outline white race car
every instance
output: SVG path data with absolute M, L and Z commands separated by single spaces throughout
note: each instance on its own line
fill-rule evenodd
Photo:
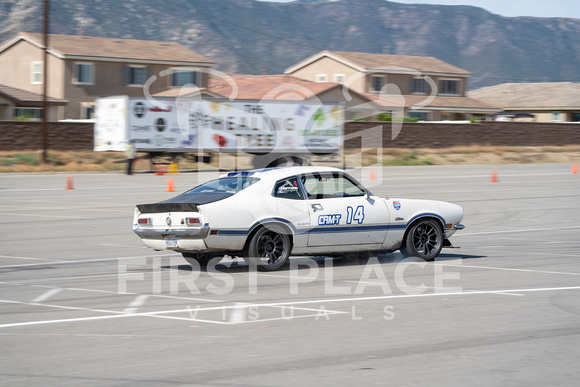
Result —
M 459 205 L 437 201 L 383 198 L 374 195 L 353 178 L 340 169 L 328 167 L 290 167 L 228 173 L 168 200 L 157 203 L 136 205 L 132 229 L 147 246 L 156 250 L 172 250 L 181 252 L 186 260 L 192 264 L 206 265 L 211 259 L 218 260 L 225 255 L 244 258 L 249 265 L 256 265 L 261 270 L 276 270 L 285 264 L 291 255 L 312 255 L 327 256 L 358 255 L 362 257 L 399 250 L 405 255 L 431 260 L 437 257 L 443 247 L 451 246 L 448 238 L 462 228 L 463 209 Z

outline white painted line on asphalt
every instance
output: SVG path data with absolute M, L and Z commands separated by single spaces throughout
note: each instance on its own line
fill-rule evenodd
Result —
M 6 324 L 0 325 L 0 328 L 16 327 L 36 325 L 52 324 L 57 323 L 81 322 L 99 320 L 115 318 L 131 316 L 133 315 L 109 315 L 107 316 L 103 316 L 89 317 L 68 319 L 52 320 L 35 321 L 31 322 L 19 323 Z
M 78 186 L 74 188 L 74 191 L 70 191 L 71 195 L 76 191 L 97 190 L 114 190 L 137 189 L 139 190 L 153 188 L 161 188 L 165 187 L 165 183 L 160 181 L 159 185 L 128 186 L 122 185 L 116 186 L 112 186 L 84 187 Z M 16 189 L 8 189 L 2 190 L 2 193 L 7 192 L 28 192 L 61 191 L 66 191 L 65 187 L 60 188 L 38 188 Z M 174 187 L 191 187 L 191 185 L 187 184 L 175 184 Z M 78 195 L 74 195 L 75 197 Z
M 548 271 L 528 269 L 507 268 L 497 267 L 482 266 L 470 265 L 463 265 L 465 264 L 459 265 L 448 264 L 440 263 L 444 266 L 460 267 L 480 269 L 491 270 L 509 271 L 526 272 L 545 274 L 569 275 L 574 276 L 580 276 L 580 273 L 565 272 L 553 271 Z
M 469 247 L 463 247 L 462 250 L 465 251 L 473 250 L 474 251 L 484 251 L 494 253 L 504 254 L 508 255 L 509 254 L 513 254 L 513 251 L 505 250 L 494 250 L 498 248 L 502 248 L 511 247 L 508 245 L 491 245 L 493 246 Z M 580 257 L 580 254 L 562 254 L 542 252 L 537 252 L 521 251 L 521 250 L 517 252 L 521 254 L 538 255 L 546 256 L 565 257 L 576 257 L 574 258 Z
M 0 303 L 33 306 L 37 306 L 49 308 L 64 309 L 68 310 L 81 311 L 93 312 L 106 313 L 120 314 L 122 312 L 113 311 L 109 310 L 95 309 L 90 308 L 76 307 L 60 305 L 48 304 L 33 302 L 25 302 L 9 300 L 0 300 Z M 4 325 L 0 325 L 1 328 Z
M 44 266 L 63 265 L 70 264 L 89 263 L 102 262 L 120 260 L 141 259 L 145 259 L 151 257 L 162 257 L 181 256 L 181 254 L 173 253 L 168 254 L 146 255 L 140 256 L 118 257 L 109 258 L 89 259 L 83 260 L 63 261 L 63 260 L 51 262 L 43 263 L 26 264 L 16 265 L 12 265 L 0 266 L 0 269 L 9 268 L 29 267 L 40 266 Z
M 14 336 L 47 337 L 92 337 L 115 338 L 154 338 L 152 337 L 161 338 L 183 338 L 183 336 L 173 335 L 144 335 L 122 334 L 101 334 L 81 333 L 77 334 L 71 333 L 60 333 L 62 334 L 54 333 L 0 333 L 0 336 Z
M 229 322 L 229 323 L 233 324 L 245 322 L 246 320 L 248 305 L 247 303 L 243 303 L 237 302 L 234 306 L 230 315 Z
M 525 251 L 527 252 L 521 252 L 523 253 L 533 255 L 543 255 L 548 256 L 567 257 L 580 257 L 580 254 L 559 254 L 555 253 L 537 252 L 529 252 Z
M 100 243 L 96 245 L 98 246 L 117 247 L 137 248 L 139 248 L 147 249 L 147 247 L 142 245 L 140 246 L 131 245 L 127 245 L 113 244 Z
M 531 232 L 546 231 L 565 230 L 576 229 L 580 228 L 580 226 L 567 226 L 565 227 L 539 228 L 521 229 L 512 230 L 494 231 L 485 232 L 471 233 L 464 233 L 458 232 L 453 235 L 454 238 L 464 236 L 475 236 L 495 234 L 519 233 Z
M 113 274 L 91 275 L 80 275 L 68 277 L 61 277 L 53 279 L 46 279 L 32 280 L 29 282 L 20 282 L 27 285 L 37 283 L 37 284 L 46 283 L 58 283 L 62 281 L 69 280 L 79 280 L 99 278 L 115 277 L 130 276 L 139 275 L 143 275 L 143 273 L 135 273 L 117 273 Z
M 501 295 L 518 296 L 526 296 L 522 294 L 509 293 L 496 293 Z M 435 287 L 427 286 L 427 288 L 432 289 L 439 290 L 450 289 L 452 288 L 440 287 Z M 477 290 L 463 289 L 461 290 L 464 292 L 477 292 Z
M 182 317 L 161 315 L 149 316 L 152 317 L 193 322 L 200 322 L 221 325 L 230 325 L 254 323 L 283 320 L 287 321 L 299 318 L 314 317 L 318 318 L 323 317 L 327 319 L 330 315 L 343 314 L 348 314 L 351 312 L 337 311 L 324 309 L 298 308 L 291 306 L 292 315 L 290 316 L 281 315 L 280 317 L 268 318 L 256 318 L 253 315 L 252 318 L 246 319 L 246 312 L 249 307 L 263 307 L 261 305 L 244 304 L 241 309 L 245 312 L 235 316 L 237 310 L 235 305 L 232 307 L 225 306 L 216 308 L 212 308 L 196 309 L 196 313 L 201 310 L 222 310 L 222 311 L 233 308 L 230 319 L 228 321 L 222 320 L 217 320 L 201 319 L 193 317 Z M 293 315 L 293 310 L 311 311 L 311 314 L 299 315 Z M 270 306 L 266 307 L 284 308 L 286 307 Z
M 268 307 L 298 305 L 317 304 L 343 302 L 366 301 L 371 301 L 389 299 L 418 298 L 429 297 L 480 295 L 512 293 L 543 292 L 573 290 L 580 290 L 580 286 L 572 287 L 535 288 L 519 289 L 511 289 L 483 291 L 458 292 L 438 293 L 407 294 L 363 297 L 318 299 L 314 300 L 281 302 L 258 304 L 249 304 L 248 307 Z M 143 316 L 158 315 L 162 314 L 187 312 L 191 309 L 182 309 L 178 310 L 153 312 L 138 314 Z M 233 306 L 223 306 L 219 307 L 214 307 L 202 308 L 198 310 L 212 310 L 226 308 L 233 308 Z
M 24 208 L 28 211 L 45 210 L 53 210 L 66 211 L 76 209 L 81 209 L 81 207 L 74 208 L 70 207 L 34 207 L 29 205 Z M 23 209 L 21 205 L 11 205 L 9 206 L 0 206 L 4 208 L 4 212 L 10 209 L 22 210 Z M 31 203 L 27 202 L 27 204 Z
M 413 180 L 422 180 L 422 181 L 431 179 L 436 180 L 447 179 L 479 178 L 484 178 L 488 179 L 490 175 L 488 174 L 459 175 L 445 175 L 433 174 L 430 176 L 402 176 L 384 177 L 379 180 L 386 181 Z M 525 177 L 548 176 L 557 176 L 570 175 L 570 172 L 554 172 L 532 173 L 503 173 L 502 174 L 500 170 L 499 177 Z M 490 165 L 490 169 L 493 169 Z M 488 183 L 487 181 L 484 183 Z
M 185 297 L 173 296 L 169 295 L 146 293 L 139 293 L 125 292 L 121 293 L 117 291 L 113 291 L 97 289 L 90 289 L 82 288 L 69 287 L 61 289 L 65 290 L 86 292 L 101 293 L 119 295 L 125 296 L 146 294 L 148 297 L 152 297 L 174 299 L 186 301 L 197 301 L 211 303 L 222 303 L 226 301 L 221 300 L 217 300 L 201 298 Z M 23 286 L 37 288 L 42 288 L 55 289 L 55 287 L 48 285 L 30 284 L 22 283 L 4 282 L 0 282 L 0 284 L 4 285 L 15 286 Z
M 40 303 L 48 299 L 54 295 L 58 293 L 64 289 L 61 288 L 54 288 L 47 291 L 41 295 L 31 301 L 31 303 Z
M 551 292 L 555 291 L 580 290 L 580 286 L 573 287 L 534 288 L 520 289 L 513 289 L 481 291 L 439 293 L 390 295 L 384 296 L 321 299 L 313 300 L 280 302 L 261 304 L 248 303 L 247 307 L 271 307 L 300 305 L 334 303 L 338 303 L 364 301 L 374 301 L 390 299 L 461 296 L 488 295 L 510 293 Z M 77 322 L 93 321 L 116 318 L 133 317 L 155 317 L 175 319 L 189 321 L 200 321 L 189 318 L 183 318 L 172 316 L 167 316 L 168 314 L 183 313 L 187 313 L 191 312 L 191 308 L 185 309 L 169 310 L 153 312 L 125 314 L 120 312 L 101 310 L 90 310 L 92 311 L 108 313 L 121 313 L 113 315 L 67 319 L 38 321 L 4 324 L 0 325 L 0 328 L 4 328 L 47 324 Z M 223 310 L 235 308 L 236 304 L 232 306 L 224 306 L 203 308 L 195 309 L 200 311 L 215 310 Z M 46 306 L 51 306 L 44 304 L 34 304 L 22 302 L 4 300 L 0 300 L 0 302 L 29 305 Z M 53 306 L 54 307 L 68 309 L 73 309 L 89 311 L 90 309 L 59 306 Z
M 60 262 L 60 260 L 47 259 L 43 258 L 24 257 L 14 256 L 10 256 L 0 255 L 0 258 L 18 259 L 23 260 L 37 260 L 55 262 Z
M 57 215 L 49 215 L 31 214 L 13 213 L 7 212 L 9 213 L 0 213 L 0 215 L 5 215 L 22 216 L 37 217 L 54 218 L 79 219 L 96 219 L 93 217 L 73 216 Z
M 129 196 L 133 198 L 138 195 L 151 195 L 151 191 L 145 192 L 134 192 L 118 193 L 106 193 L 84 194 L 76 194 L 72 197 L 77 198 L 93 198 L 101 199 L 105 197 Z M 43 199 L 50 198 L 71 198 L 71 196 L 71 194 L 66 194 L 62 195 L 49 195 L 37 196 L 29 197 L 35 199 L 39 198 Z M 14 197 L 4 197 L 0 195 L 0 198 L 5 199 L 22 199 L 22 196 Z M 179 192 L 175 192 L 174 195 L 179 194 Z M 162 193 L 163 189 L 158 192 Z M 132 205 L 134 207 L 134 201 Z M 167 198 L 168 196 L 164 196 Z
M 131 314 L 137 312 L 137 311 L 141 305 L 142 306 L 149 297 L 149 295 L 145 294 L 139 294 L 123 311 L 123 313 L 127 313 Z

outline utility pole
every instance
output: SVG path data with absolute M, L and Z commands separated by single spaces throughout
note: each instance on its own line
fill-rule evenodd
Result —
M 44 0 L 44 29 L 44 42 L 43 65 L 43 91 L 42 114 L 43 121 L 42 122 L 42 133 L 41 137 L 42 147 L 42 160 L 45 164 L 47 161 L 48 135 L 47 131 L 48 111 L 47 95 L 48 89 L 47 85 L 48 81 L 48 59 L 49 13 L 49 0 Z

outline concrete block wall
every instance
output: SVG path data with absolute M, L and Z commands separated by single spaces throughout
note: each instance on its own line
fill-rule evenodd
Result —
M 345 126 L 346 139 L 345 148 L 376 147 L 381 145 L 385 148 L 443 148 L 459 146 L 547 146 L 580 145 L 580 124 L 556 123 L 498 122 L 484 122 L 474 124 L 422 123 L 404 123 L 395 139 L 392 139 L 393 125 L 389 122 L 348 122 Z M 47 126 L 48 132 L 48 148 L 52 150 L 66 151 L 68 150 L 89 151 L 93 149 L 93 123 L 49 122 Z M 41 150 L 41 138 L 42 122 L 0 121 L 0 151 Z M 364 135 L 364 145 L 361 141 L 360 135 Z

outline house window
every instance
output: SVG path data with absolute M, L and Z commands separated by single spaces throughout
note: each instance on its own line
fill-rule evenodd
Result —
M 335 74 L 334 77 L 334 82 L 340 83 L 343 84 L 345 79 L 345 75 L 343 74 Z
M 147 79 L 147 66 L 125 66 L 125 84 L 130 85 L 144 85 Z
M 372 76 L 371 79 L 371 92 L 380 92 L 384 83 L 384 76 Z
M 427 94 L 428 92 L 428 85 L 427 81 L 423 78 L 413 78 L 412 81 L 412 93 L 417 94 Z
M 93 84 L 94 80 L 94 67 L 92 63 L 74 63 L 74 76 L 73 83 L 78 84 Z
M 36 121 L 40 121 L 42 118 L 42 108 L 23 108 L 15 107 L 13 110 L 13 115 L 14 119 L 23 120 Z
M 328 77 L 327 74 L 318 74 L 316 77 L 316 82 L 326 82 L 328 81 Z
M 32 84 L 39 84 L 43 83 L 43 62 L 32 62 L 31 65 L 31 80 Z
M 93 119 L 94 117 L 94 105 L 92 105 L 86 104 L 88 105 L 81 106 L 81 113 L 80 118 L 83 119 Z
M 427 121 L 428 119 L 428 114 L 430 113 L 424 112 L 409 112 L 409 117 L 418 119 L 420 121 Z
M 444 94 L 457 95 L 459 94 L 459 81 L 455 80 L 441 80 L 440 87 L 440 94 Z
M 171 87 L 180 87 L 184 86 L 188 84 L 192 84 L 196 85 L 197 79 L 197 75 L 195 71 L 189 70 L 174 70 L 171 76 Z

